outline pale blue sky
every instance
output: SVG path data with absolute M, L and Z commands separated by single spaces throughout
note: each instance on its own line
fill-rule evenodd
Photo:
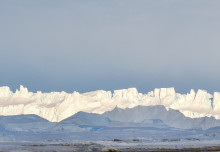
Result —
M 45 92 L 56 91 L 62 91 L 71 92 L 75 91 L 84 92 L 101 89 L 108 90 L 136 87 L 139 91 L 144 93 L 159 87 L 175 87 L 178 92 L 189 92 L 190 88 L 197 89 L 205 89 L 211 92 L 220 90 L 220 0 L 214 0 L 110 0 L 106 1 L 100 0 L 80 0 L 76 1 L 72 0 L 0 0 L 0 86 L 9 85 L 13 90 L 21 84 L 27 87 L 32 91 L 41 90 Z

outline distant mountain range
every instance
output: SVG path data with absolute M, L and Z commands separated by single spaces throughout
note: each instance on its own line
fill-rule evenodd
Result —
M 137 106 L 133 108 L 129 108 L 123 109 L 116 107 L 111 111 L 106 112 L 102 114 L 98 114 L 82 112 L 79 112 L 59 122 L 51 122 L 36 115 L 27 115 L 5 116 L 0 116 L 0 141 L 4 141 L 19 140 L 23 141 L 29 140 L 34 141 L 55 139 L 70 140 L 104 140 L 118 138 L 123 138 L 127 139 L 134 138 L 152 139 L 153 138 L 157 139 L 168 138 L 179 138 L 192 139 L 196 138 L 213 139 L 213 135 L 215 135 L 215 139 L 220 139 L 220 121 L 212 117 L 192 118 L 187 117 L 177 110 L 169 109 L 167 110 L 162 104 L 157 106 Z
M 170 109 L 168 110 L 163 106 L 137 106 L 133 108 L 129 108 L 123 109 L 119 108 L 115 108 L 111 111 L 106 112 L 102 114 L 98 114 L 82 112 L 79 112 L 65 119 L 60 122 L 50 122 L 47 120 L 36 115 L 30 114 L 26 115 L 4 116 L 0 116 L 0 124 L 1 128 L 5 128 L 6 130 L 17 131 L 31 131 L 35 132 L 48 130 L 58 125 L 62 126 L 69 125 L 76 126 L 84 128 L 89 127 L 143 127 L 166 128 L 189 129 L 195 129 L 204 130 L 220 126 L 220 121 L 212 117 L 192 118 L 186 117 L 180 111 Z

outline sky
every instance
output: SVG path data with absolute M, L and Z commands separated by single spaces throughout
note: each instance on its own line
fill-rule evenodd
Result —
M 220 0 L 214 0 L 116 0 L 110 0 L 106 1 L 100 0 L 29 0 L 0 0 L 0 86 L 9 86 L 13 91 L 22 84 L 31 91 L 35 92 L 39 90 L 44 92 L 59 91 L 74 92 L 72 91 L 85 92 L 99 90 L 109 90 L 124 89 L 133 87 L 137 88 L 139 92 L 145 93 L 157 88 L 162 88 L 175 87 L 176 91 L 180 93 L 186 93 L 193 89 L 204 89 L 211 93 L 220 89 Z

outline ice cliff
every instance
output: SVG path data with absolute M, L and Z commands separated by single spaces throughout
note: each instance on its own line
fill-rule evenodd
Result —
M 113 109 L 117 106 L 118 107 L 123 109 L 126 108 L 130 108 L 134 107 L 138 105 L 148 106 L 157 105 L 164 105 L 168 109 L 170 108 L 181 111 L 185 116 L 193 118 L 197 118 L 206 116 L 209 117 L 213 116 L 217 119 L 220 119 L 220 93 L 216 92 L 212 95 L 208 93 L 204 90 L 198 90 L 196 93 L 193 89 L 187 94 L 182 94 L 176 93 L 174 88 L 164 88 L 156 89 L 146 94 L 138 93 L 137 88 L 132 88 L 119 90 L 115 90 L 114 92 L 100 90 L 81 94 L 77 92 L 74 92 L 71 94 L 64 92 L 59 92 L 43 93 L 39 91 L 35 93 L 29 92 L 27 88 L 20 86 L 20 89 L 13 92 L 7 87 L 0 87 L 0 115 L 10 115 L 31 114 L 35 114 L 41 117 L 53 122 L 57 122 L 75 114 L 80 111 L 92 113 L 98 113 L 100 114 Z

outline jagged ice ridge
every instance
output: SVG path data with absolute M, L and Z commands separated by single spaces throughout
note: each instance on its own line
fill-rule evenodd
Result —
M 71 116 L 80 111 L 92 113 L 98 113 L 100 114 L 113 109 L 117 106 L 118 107 L 123 109 L 128 108 L 132 108 L 139 105 L 146 106 L 160 105 L 164 105 L 167 110 L 172 109 L 178 110 L 186 116 L 191 118 L 210 117 L 215 117 L 216 119 L 220 119 L 220 92 L 215 92 L 214 95 L 210 94 L 204 90 L 198 90 L 197 93 L 193 90 L 190 91 L 190 93 L 184 94 L 176 93 L 174 88 L 164 88 L 156 89 L 146 94 L 138 93 L 137 88 L 133 88 L 118 90 L 113 91 L 115 92 L 99 90 L 91 92 L 81 94 L 75 91 L 71 94 L 64 92 L 59 92 L 43 93 L 39 91 L 35 93 L 31 92 L 26 88 L 21 85 L 19 90 L 13 93 L 8 86 L 0 87 L 0 115 L 10 115 L 31 114 L 35 114 L 50 121 L 54 122 L 58 122 L 66 118 Z

